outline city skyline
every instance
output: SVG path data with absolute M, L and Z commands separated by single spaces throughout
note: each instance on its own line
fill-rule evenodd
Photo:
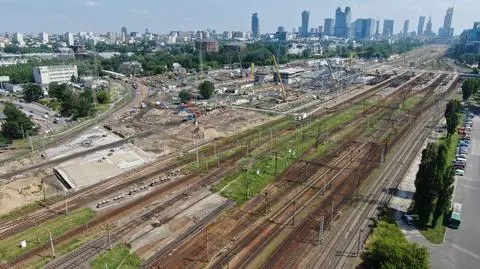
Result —
M 68 2 L 59 0 L 43 1 L 21 0 L 0 0 L 0 7 L 3 11 L 3 23 L 0 32 L 14 32 L 33 33 L 48 32 L 52 33 L 85 31 L 100 32 L 119 31 L 121 26 L 125 25 L 133 31 L 142 31 L 147 27 L 151 32 L 166 33 L 173 31 L 199 30 L 210 28 L 218 31 L 233 30 L 249 31 L 251 27 L 251 15 L 257 12 L 262 26 L 262 33 L 274 33 L 279 25 L 283 25 L 287 29 L 297 28 L 300 24 L 298 18 L 303 10 L 310 10 L 309 24 L 322 26 L 325 18 L 335 18 L 335 8 L 350 6 L 352 10 L 352 21 L 361 18 L 372 18 L 376 20 L 393 19 L 399 24 L 408 18 L 415 26 L 420 16 L 432 17 L 433 29 L 437 29 L 443 25 L 446 10 L 451 6 L 454 2 L 429 0 L 423 1 L 393 1 L 369 0 L 363 3 L 355 1 L 342 1 L 327 3 L 320 3 L 305 1 L 288 2 L 281 0 L 275 1 L 267 0 L 259 3 L 252 0 L 246 0 L 240 3 L 233 1 L 208 0 L 201 3 L 194 1 L 179 0 L 172 3 L 158 3 L 152 0 L 147 0 L 137 3 L 108 0 L 73 0 Z M 480 20 L 475 11 L 480 9 L 480 1 L 468 0 L 458 0 L 455 5 L 455 13 L 453 17 L 452 27 L 456 29 L 457 36 L 463 29 L 469 28 L 473 21 Z M 46 18 L 38 21 L 38 14 L 42 14 Z M 396 34 L 402 29 L 395 29 Z M 284 2 L 289 5 L 278 5 Z M 191 7 L 185 10 L 185 6 Z

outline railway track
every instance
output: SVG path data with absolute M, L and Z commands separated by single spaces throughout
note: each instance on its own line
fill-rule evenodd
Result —
M 140 197 L 133 202 L 110 211 L 106 214 L 90 221 L 88 226 L 82 226 L 70 231 L 63 235 L 54 239 L 55 244 L 66 242 L 76 236 L 80 235 L 90 229 L 101 226 L 106 223 L 110 223 L 121 216 L 149 204 L 154 201 L 156 197 L 166 194 L 172 190 L 174 186 L 169 186 L 169 187 L 156 190 L 144 197 Z M 151 219 L 152 216 L 166 209 L 181 200 L 183 200 L 195 191 L 204 188 L 205 185 L 209 185 L 221 179 L 233 170 L 238 169 L 244 165 L 229 163 L 228 169 L 218 170 L 212 170 L 212 172 L 205 177 L 199 180 L 185 191 L 184 191 L 158 206 L 141 217 L 132 221 L 118 229 L 119 238 L 129 231 L 132 227 L 136 227 Z M 49 243 L 46 243 L 41 246 L 28 252 L 24 253 L 5 266 L 0 268 L 8 268 L 17 266 L 45 250 L 49 248 Z M 190 181 L 194 175 L 190 175 L 178 180 L 171 182 L 177 187 Z M 83 252 L 82 247 L 78 251 Z M 74 252 L 71 255 L 79 255 Z M 111 233 L 116 235 L 116 232 Z
M 401 87 L 403 88 L 399 88 L 397 92 L 398 93 L 393 94 L 391 99 L 396 99 L 392 97 L 396 97 L 397 95 L 401 95 L 405 88 L 408 88 L 406 87 Z M 376 108 L 371 110 L 370 112 L 373 113 L 376 111 L 378 111 L 378 107 Z M 416 83 L 413 81 L 411 82 L 409 83 Z M 407 86 L 409 85 L 408 83 Z M 369 113 L 364 113 L 367 114 Z M 254 214 L 256 213 L 251 213 Z M 254 199 L 256 199 L 255 197 Z M 162 264 L 164 264 L 163 262 Z
M 19 232 L 23 231 L 40 223 L 54 218 L 64 212 L 66 199 L 70 211 L 78 209 L 94 201 L 102 199 L 131 185 L 138 183 L 180 167 L 192 162 L 195 160 L 195 155 L 193 154 L 177 162 L 165 165 L 164 163 L 173 157 L 167 156 L 156 161 L 142 168 L 138 168 L 134 170 L 87 187 L 65 197 L 57 197 L 50 199 L 41 205 L 44 207 L 34 212 L 24 212 L 11 218 L 0 221 L 0 240 Z M 223 145 L 221 144 L 214 149 L 210 148 L 200 151 L 205 156 L 213 155 L 215 150 L 218 152 L 227 151 L 237 146 L 233 143 L 229 143 L 228 139 Z M 199 147 L 208 145 L 213 141 L 207 141 L 195 145 L 189 146 L 185 151 L 191 151 Z M 247 138 L 255 134 L 250 134 L 238 136 L 240 138 Z M 280 130 L 281 135 L 288 127 L 284 130 Z M 253 142 L 256 137 L 252 137 Z
M 285 268 L 302 267 L 306 265 L 300 265 L 299 262 L 305 254 L 311 252 L 317 242 L 311 239 L 318 238 L 318 229 L 319 218 L 310 218 L 299 230 L 292 233 L 287 241 L 282 244 L 263 266 L 265 268 Z M 429 100 L 435 88 L 439 85 L 443 78 L 439 78 L 433 82 L 431 86 L 427 87 L 428 91 L 421 103 L 421 107 L 425 109 L 424 103 Z M 417 146 L 418 137 L 416 137 L 412 140 L 408 140 L 405 145 L 412 147 Z M 330 264 L 317 264 L 314 266 L 310 266 L 307 268 L 330 268 Z M 337 233 L 338 237 L 349 234 L 354 234 L 349 230 L 342 230 Z M 370 194 L 377 190 L 382 194 L 383 189 L 371 189 L 366 192 Z M 358 209 L 353 210 L 349 218 L 355 218 L 352 216 L 357 216 Z M 332 256 L 334 252 L 334 248 L 331 248 L 329 244 L 326 248 Z M 355 235 L 347 242 L 350 242 L 350 246 L 355 245 Z M 388 174 L 385 178 L 394 178 L 392 174 Z M 347 194 L 341 199 L 346 203 Z M 394 167 L 392 171 L 396 173 L 400 171 Z M 318 216 L 321 212 L 321 210 L 314 214 L 314 216 Z M 402 155 L 400 159 L 406 159 L 406 157 Z M 312 255 L 313 259 L 319 255 Z M 324 219 L 328 223 L 328 217 Z M 334 253 L 338 255 L 338 251 Z M 285 254 L 289 252 L 289 256 Z M 351 253 L 347 251 L 344 253 Z M 429 107 L 428 103 L 426 106 Z

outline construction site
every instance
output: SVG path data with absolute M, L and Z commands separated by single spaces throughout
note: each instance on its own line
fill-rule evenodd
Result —
M 1 256 L 0 268 L 88 268 L 90 262 L 115 245 L 125 244 L 141 259 L 143 268 L 351 268 L 359 261 L 349 257 L 360 253 L 379 210 L 388 202 L 400 180 L 421 146 L 442 118 L 445 101 L 456 94 L 462 80 L 461 74 L 451 71 L 436 72 L 415 69 L 410 62 L 426 62 L 439 57 L 445 48 L 423 47 L 390 62 L 376 63 L 352 59 L 299 61 L 280 67 L 273 58 L 274 66 L 240 71 L 218 70 L 192 77 L 177 75 L 122 79 L 120 83 L 134 94 L 131 102 L 117 109 L 94 125 L 45 150 L 46 159 L 37 162 L 24 160 L 22 165 L 4 164 L 1 178 L 6 180 L 0 188 L 3 214 L 18 206 L 34 202 L 33 206 L 11 212 L 0 219 L 0 249 L 25 240 L 27 245 Z M 203 100 L 195 88 L 206 79 L 214 83 L 216 92 L 211 99 Z M 191 90 L 194 96 L 189 102 L 181 103 L 178 97 L 181 90 Z M 13 198 L 18 200 L 3 208 L 3 203 Z M 12 192 L 23 190 L 23 194 L 8 195 L 7 188 Z M 420 61 L 417 55 L 429 55 Z M 71 223 L 64 228 L 66 219 Z

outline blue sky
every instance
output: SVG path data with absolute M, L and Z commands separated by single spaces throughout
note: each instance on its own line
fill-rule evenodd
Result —
M 416 29 L 419 15 L 432 16 L 433 28 L 436 32 L 443 22 L 443 20 L 447 8 L 453 4 L 453 0 L 340 0 L 336 1 L 314 0 L 0 0 L 0 32 L 15 32 L 34 33 L 41 32 L 90 31 L 95 32 L 120 31 L 121 26 L 126 25 L 129 31 L 143 31 L 147 28 L 154 33 L 176 30 L 191 30 L 214 29 L 218 32 L 226 30 L 250 30 L 251 14 L 257 11 L 259 15 L 261 32 L 274 32 L 280 24 L 290 31 L 301 24 L 301 10 L 311 10 L 310 27 L 318 27 L 326 17 L 334 17 L 335 7 L 348 5 L 352 7 L 352 18 L 395 19 L 395 32 L 399 32 L 405 19 L 410 19 L 410 31 Z M 471 28 L 474 21 L 480 21 L 480 0 L 456 0 L 453 22 L 456 34 L 467 28 Z

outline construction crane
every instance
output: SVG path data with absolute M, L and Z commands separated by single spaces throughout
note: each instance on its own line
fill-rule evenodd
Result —
M 281 78 L 277 62 L 275 55 L 272 55 L 274 66 L 275 70 L 277 74 L 277 77 L 281 86 L 281 100 L 284 102 L 288 101 L 287 100 L 287 96 L 285 86 L 284 86 L 282 78 Z

